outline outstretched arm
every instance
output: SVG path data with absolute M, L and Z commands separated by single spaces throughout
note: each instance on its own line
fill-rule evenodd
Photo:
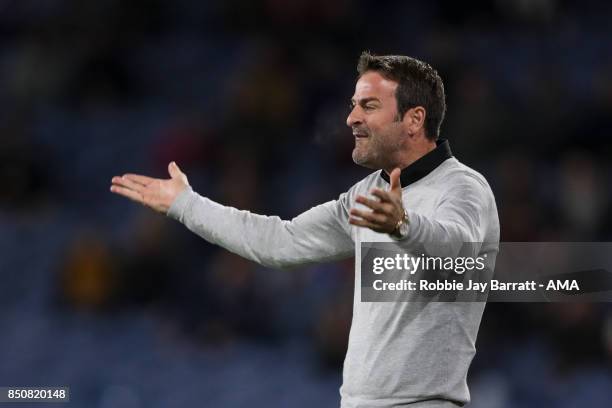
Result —
M 180 221 L 192 231 L 208 241 L 221 246 L 237 254 L 266 266 L 282 268 L 349 257 L 353 254 L 354 246 L 349 230 L 347 197 L 345 193 L 337 200 L 328 202 L 312 208 L 290 221 L 282 220 L 278 217 L 263 216 L 221 205 L 194 192 L 189 185 L 187 178 L 173 161 L 169 166 L 170 179 L 164 180 L 131 174 L 113 178 L 111 191 L 150 207 Z

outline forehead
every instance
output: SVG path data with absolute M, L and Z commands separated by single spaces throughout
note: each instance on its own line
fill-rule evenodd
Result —
M 353 98 L 357 100 L 371 97 L 375 97 L 380 99 L 393 98 L 395 97 L 395 91 L 398 85 L 398 83 L 392 80 L 386 79 L 380 74 L 374 71 L 369 71 L 362 75 L 357 82 L 355 88 L 355 93 Z

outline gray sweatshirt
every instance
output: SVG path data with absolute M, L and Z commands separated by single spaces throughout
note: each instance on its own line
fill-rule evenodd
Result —
M 384 171 L 376 171 L 357 183 L 335 200 L 316 206 L 288 221 L 275 217 L 258 215 L 224 206 L 199 195 L 188 188 L 177 197 L 168 211 L 169 215 L 206 240 L 264 266 L 284 268 L 340 259 L 355 256 L 355 288 L 352 323 L 347 354 L 344 362 L 341 404 L 342 408 L 399 407 L 456 407 L 468 402 L 467 372 L 475 352 L 475 342 L 485 303 L 457 302 L 453 303 L 433 302 L 422 304 L 407 302 L 361 302 L 361 242 L 392 242 L 391 236 L 348 224 L 349 208 L 361 206 L 354 201 L 358 194 L 367 196 L 373 187 L 389 189 L 388 177 Z M 487 259 L 494 264 L 499 242 L 499 224 L 496 205 L 491 189 L 482 175 L 453 158 L 448 143 L 443 140 L 437 148 L 402 171 L 402 195 L 409 221 L 409 235 L 399 244 L 408 251 L 424 247 L 435 248 L 438 242 L 456 242 L 485 243 L 475 249 L 475 256 L 487 255 Z

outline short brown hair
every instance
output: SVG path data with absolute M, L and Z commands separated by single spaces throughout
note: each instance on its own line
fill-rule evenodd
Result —
M 446 108 L 444 86 L 441 78 L 435 69 L 428 64 L 413 57 L 394 55 L 377 56 L 365 50 L 360 56 L 357 67 L 359 77 L 369 71 L 376 71 L 387 79 L 392 80 L 399 83 L 395 93 L 400 121 L 409 109 L 420 105 L 426 110 L 425 125 L 425 132 L 427 137 L 432 140 L 437 140 L 440 133 L 440 127 L 445 116 Z

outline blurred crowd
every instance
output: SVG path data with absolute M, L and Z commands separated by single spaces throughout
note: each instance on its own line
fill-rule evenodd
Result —
M 133 407 L 335 406 L 351 316 L 354 271 L 352 260 L 291 271 L 270 271 L 210 245 L 176 223 L 107 192 L 113 175 L 131 172 L 167 178 L 166 165 L 175 159 L 197 192 L 227 205 L 289 219 L 318 203 L 333 199 L 370 172 L 351 161 L 353 138 L 345 123 L 360 51 L 411 55 L 433 64 L 444 79 L 449 110 L 441 131 L 460 160 L 484 174 L 496 195 L 503 241 L 612 241 L 610 170 L 612 122 L 612 6 L 604 1 L 512 0 L 464 3 L 440 0 L 427 2 L 315 0 L 143 1 L 0 1 L 0 175 L 4 185 L 0 192 L 0 277 L 0 385 L 71 385 L 74 406 Z M 479 351 L 469 374 L 474 407 L 604 407 L 612 398 L 612 308 L 603 302 L 560 304 L 487 304 L 477 346 Z

